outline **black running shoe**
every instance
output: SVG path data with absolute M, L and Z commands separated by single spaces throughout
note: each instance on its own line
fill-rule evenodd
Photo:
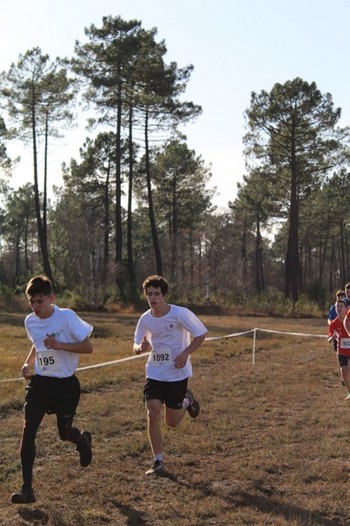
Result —
M 200 410 L 200 406 L 199 402 L 195 399 L 193 394 L 190 390 L 186 390 L 185 398 L 187 398 L 190 400 L 190 404 L 187 408 L 187 410 L 192 418 L 196 418 L 199 414 Z
M 92 453 L 91 444 L 92 440 L 91 437 L 91 433 L 85 430 L 82 434 L 82 438 L 84 439 L 83 443 L 81 445 L 77 445 L 77 448 L 76 448 L 80 455 L 80 464 L 82 467 L 86 467 L 91 463 L 92 457 Z
M 23 484 L 21 490 L 17 493 L 13 493 L 11 497 L 11 502 L 14 504 L 23 504 L 34 503 L 37 501 L 36 500 L 33 489 L 30 486 L 29 488 L 24 485 Z
M 152 466 L 149 470 L 147 470 L 145 474 L 148 475 L 154 474 L 158 475 L 163 473 L 164 471 L 164 465 L 162 461 L 156 460 Z

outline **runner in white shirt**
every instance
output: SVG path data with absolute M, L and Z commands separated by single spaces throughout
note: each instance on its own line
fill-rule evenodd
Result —
M 73 442 L 80 455 L 80 463 L 82 467 L 88 466 L 92 460 L 91 435 L 87 430 L 81 433 L 79 429 L 72 426 L 74 415 L 80 399 L 80 384 L 75 374 L 79 361 L 79 355 L 91 353 L 93 349 L 89 336 L 94 328 L 69 309 L 61 309 L 52 303 L 54 298 L 51 281 L 45 276 L 36 276 L 30 280 L 26 288 L 26 295 L 33 312 L 25 318 L 25 327 L 32 346 L 29 354 L 21 370 L 23 376 L 30 379 L 24 405 L 24 422 L 20 453 L 22 470 L 23 484 L 19 492 L 12 495 L 11 500 L 13 504 L 32 503 L 36 501 L 32 486 L 33 468 L 35 457 L 35 440 L 37 431 L 45 413 L 55 413 L 60 440 Z M 30 367 L 34 367 L 34 375 L 30 376 Z
M 192 369 L 190 356 L 203 342 L 207 332 L 206 328 L 193 312 L 186 308 L 168 304 L 164 301 L 168 290 L 168 283 L 162 276 L 154 275 L 148 277 L 143 284 L 143 289 L 148 301 L 150 309 L 141 316 L 137 324 L 134 337 L 134 352 L 138 354 L 151 350 L 146 366 L 146 383 L 144 389 L 144 400 L 146 404 L 148 435 L 155 462 L 146 474 L 161 474 L 164 470 L 160 421 L 161 407 L 165 404 L 164 418 L 167 425 L 174 428 L 179 424 L 187 410 L 192 418 L 197 418 L 201 407 L 188 388 L 188 378 L 192 376 Z

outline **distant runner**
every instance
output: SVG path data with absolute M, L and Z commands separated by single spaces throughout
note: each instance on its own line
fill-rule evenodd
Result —
M 332 342 L 336 342 L 336 348 L 338 361 L 340 368 L 342 380 L 346 388 L 348 393 L 345 399 L 350 401 L 350 364 L 349 360 L 350 356 L 350 324 L 348 307 L 343 299 L 339 299 L 335 304 L 335 308 L 338 316 L 330 322 L 328 329 L 328 341 Z

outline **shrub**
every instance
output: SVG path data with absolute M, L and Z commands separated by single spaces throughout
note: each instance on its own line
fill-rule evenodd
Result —
M 327 296 L 327 292 L 320 281 L 319 280 L 315 280 L 306 287 L 305 292 L 306 297 L 312 302 L 314 302 L 318 304 L 321 308 L 325 308 Z

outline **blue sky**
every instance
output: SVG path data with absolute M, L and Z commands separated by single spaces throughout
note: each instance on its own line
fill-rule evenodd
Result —
M 350 78 L 349 71 L 350 41 L 349 36 L 350 4 L 348 0 L 95 0 L 0 0 L 1 33 L 0 71 L 7 70 L 12 62 L 16 62 L 19 54 L 38 46 L 53 59 L 57 56 L 72 56 L 75 41 L 85 42 L 84 28 L 93 24 L 100 27 L 103 15 L 121 16 L 124 20 L 139 19 L 145 29 L 157 28 L 159 40 L 165 40 L 168 50 L 167 61 L 176 61 L 179 67 L 194 64 L 194 70 L 186 92 L 186 99 L 202 106 L 203 114 L 194 122 L 183 129 L 189 144 L 212 168 L 212 185 L 217 186 L 218 194 L 214 202 L 221 208 L 236 197 L 236 185 L 245 173 L 242 140 L 245 131 L 243 113 L 249 107 L 251 91 L 270 90 L 276 82 L 283 83 L 298 76 L 309 82 L 315 82 L 322 93 L 331 92 L 335 106 L 342 108 L 341 126 L 350 124 Z M 56 185 L 59 179 L 61 162 L 78 156 L 78 150 L 88 133 L 85 129 L 79 129 L 51 147 L 50 178 Z M 16 172 L 14 184 L 31 181 L 31 152 L 17 149 L 14 154 L 21 154 L 23 160 Z

